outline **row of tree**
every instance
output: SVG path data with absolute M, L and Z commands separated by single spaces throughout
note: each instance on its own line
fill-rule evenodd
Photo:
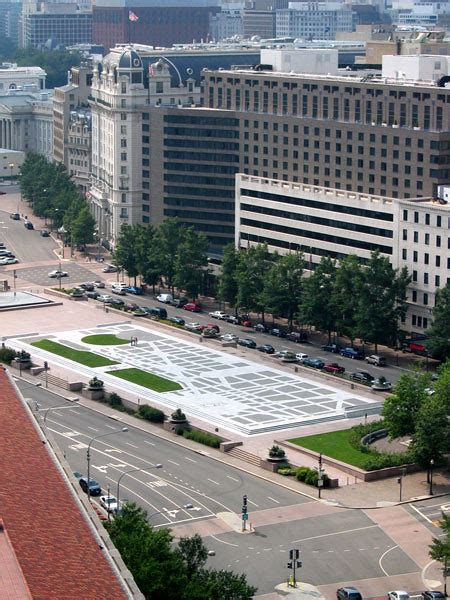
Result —
M 450 423 L 448 418 L 450 414 L 450 360 L 439 367 L 437 381 L 432 381 L 432 374 L 419 369 L 402 375 L 395 386 L 394 394 L 386 399 L 382 411 L 385 425 L 391 438 L 410 436 L 412 440 L 410 447 L 414 455 L 415 460 L 425 467 L 429 467 L 431 459 L 438 464 L 442 459 L 444 454 L 450 450 Z
M 113 257 L 116 265 L 127 272 L 129 276 L 135 279 L 139 276 L 144 282 L 154 288 L 162 282 L 174 293 L 174 289 L 184 290 L 190 298 L 196 298 L 204 289 L 207 272 L 207 256 L 208 242 L 206 237 L 192 228 L 182 224 L 176 219 L 168 218 L 159 226 L 145 225 L 123 225 L 116 245 Z
M 40 154 L 28 152 L 21 169 L 19 178 L 23 197 L 27 200 L 35 215 L 51 220 L 52 225 L 60 228 L 62 224 L 67 232 L 67 239 L 71 239 L 74 245 L 84 246 L 93 241 L 96 224 L 85 199 L 83 198 L 68 174 L 64 166 L 58 163 L 50 163 Z
M 301 253 L 291 253 L 286 255 L 270 254 L 265 243 L 239 251 L 232 244 L 225 249 L 218 289 L 221 300 L 240 310 L 259 312 L 264 322 L 265 312 L 273 317 L 286 316 L 292 329 L 294 318 L 300 324 L 313 326 L 331 336 L 333 331 L 349 337 L 352 341 L 357 337 L 375 343 L 396 343 L 399 331 L 399 323 L 406 313 L 407 287 L 411 280 L 406 269 L 395 271 L 387 258 L 375 251 L 364 266 L 354 254 L 343 258 L 340 263 L 325 256 L 309 276 L 304 276 L 305 260 Z
M 250 600 L 258 590 L 247 583 L 245 575 L 239 575 L 230 571 L 209 569 L 205 568 L 208 554 L 200 536 L 196 534 L 192 537 L 181 537 L 177 546 L 173 548 L 173 536 L 168 528 L 154 530 L 148 522 L 146 512 L 132 504 L 125 504 L 122 511 L 112 522 L 106 523 L 112 541 L 120 553 L 126 565 L 132 574 L 137 585 L 145 597 L 152 600 L 206 600 L 217 599 Z

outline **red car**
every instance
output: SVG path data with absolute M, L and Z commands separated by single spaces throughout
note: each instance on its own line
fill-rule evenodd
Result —
M 345 372 L 345 368 L 337 363 L 328 363 L 330 364 L 326 364 L 323 368 L 324 371 L 335 374 L 341 374 Z
M 183 308 L 186 310 L 193 312 L 201 312 L 201 309 L 200 305 L 194 302 L 190 302 L 183 306 Z

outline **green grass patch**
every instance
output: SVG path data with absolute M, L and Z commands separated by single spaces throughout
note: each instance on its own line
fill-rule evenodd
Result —
M 119 337 L 114 334 L 97 334 L 83 337 L 81 341 L 88 344 L 99 345 L 122 345 L 127 344 L 131 341 Z
M 153 390 L 159 392 L 163 392 L 174 391 L 182 389 L 182 386 L 178 383 L 143 370 L 136 368 L 128 368 L 126 369 L 115 370 L 108 373 L 109 374 Z
M 31 345 L 79 363 L 89 367 L 99 367 L 115 365 L 120 363 L 94 353 L 86 351 L 77 350 L 50 340 L 44 339 L 32 343 Z
M 306 448 L 360 468 L 365 468 L 368 458 L 367 453 L 358 450 L 351 445 L 350 441 L 352 434 L 352 429 L 332 432 L 297 438 L 289 440 L 292 443 Z

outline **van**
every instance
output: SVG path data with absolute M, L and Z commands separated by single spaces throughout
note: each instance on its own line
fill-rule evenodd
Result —
M 160 294 L 156 297 L 157 301 L 168 304 L 172 304 L 173 300 L 173 295 L 171 294 Z
M 122 282 L 116 282 L 112 283 L 112 289 L 113 289 L 127 290 L 129 286 L 126 283 Z
M 167 311 L 165 308 L 155 307 L 151 307 L 148 314 L 153 317 L 156 317 L 160 319 L 167 319 Z
M 386 366 L 386 358 L 378 355 L 371 355 L 366 357 L 366 363 L 381 367 Z

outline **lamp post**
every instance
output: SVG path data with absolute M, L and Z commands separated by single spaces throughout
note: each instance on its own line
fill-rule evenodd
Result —
M 62 259 L 64 259 L 64 255 L 65 245 L 66 238 L 65 238 L 67 231 L 64 227 L 65 226 L 60 226 L 62 227 L 58 228 L 58 233 L 61 234 L 62 238 Z
M 433 475 L 434 459 L 431 459 L 430 462 L 430 468 L 429 489 L 429 494 L 430 496 L 433 495 Z
M 139 468 L 134 468 L 124 472 L 121 474 L 117 482 L 117 494 L 116 492 L 117 504 L 117 505 L 119 509 L 120 491 L 120 484 L 123 477 L 131 473 L 139 471 L 144 471 L 150 467 L 141 467 Z M 163 467 L 163 465 L 159 463 L 149 468 L 154 468 L 159 469 Z
M 13 174 L 13 170 L 15 166 L 15 164 L 13 163 L 9 163 L 8 166 L 10 170 L 10 173 L 11 183 L 12 185 Z
M 88 500 L 90 503 L 90 458 L 91 458 L 90 454 L 90 450 L 93 443 L 97 439 L 123 432 L 128 432 L 128 427 L 124 427 L 121 429 L 113 430 L 113 431 L 98 435 L 93 437 L 89 442 L 87 450 L 87 492 Z

